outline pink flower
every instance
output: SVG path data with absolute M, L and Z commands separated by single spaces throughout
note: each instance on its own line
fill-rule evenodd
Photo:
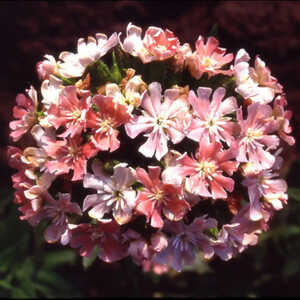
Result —
M 163 230 L 164 230 L 172 234 L 170 239 L 169 239 L 167 248 L 156 254 L 155 258 L 152 260 L 155 262 L 173 267 L 176 271 L 181 272 L 183 265 L 192 265 L 195 259 L 195 252 L 199 250 L 203 251 L 205 259 L 210 259 L 214 254 L 213 244 L 208 236 L 203 232 L 206 230 L 217 226 L 216 220 L 211 218 L 206 218 L 206 216 L 195 218 L 191 224 L 187 225 L 182 222 L 184 221 L 176 222 L 167 222 Z
M 237 112 L 237 119 L 241 128 L 241 132 L 238 141 L 238 149 L 239 151 L 236 159 L 241 162 L 250 162 L 257 165 L 260 169 L 268 169 L 273 165 L 275 158 L 268 150 L 277 148 L 279 144 L 279 138 L 275 135 L 269 135 L 277 130 L 276 124 L 269 120 L 272 114 L 272 110 L 270 106 L 265 104 L 253 103 L 247 109 L 248 113 L 247 120 L 243 120 L 241 108 Z
M 232 178 L 224 176 L 223 172 L 227 173 L 230 177 L 237 169 L 239 163 L 231 160 L 236 154 L 236 149 L 232 147 L 222 152 L 222 145 L 214 140 L 210 142 L 206 139 L 201 139 L 195 158 L 191 158 L 185 153 L 176 160 L 176 165 L 165 169 L 163 176 L 167 182 L 175 182 L 179 183 L 178 180 L 182 181 L 185 177 L 185 187 L 190 193 L 204 197 L 211 197 L 214 199 L 223 199 L 228 197 L 226 191 L 232 192 L 234 188 L 234 181 Z
M 41 209 L 37 210 L 33 210 L 31 201 L 26 199 L 23 201 L 21 206 L 17 209 L 23 214 L 20 216 L 20 220 L 24 221 L 25 220 L 32 226 L 37 226 L 41 221 L 41 220 L 45 218 L 45 214 L 43 210 Z
M 37 114 L 38 105 L 37 92 L 31 85 L 30 89 L 26 90 L 28 94 L 29 98 L 28 98 L 23 94 L 18 94 L 16 98 L 17 105 L 13 109 L 13 117 L 19 120 L 10 121 L 9 126 L 12 131 L 10 135 L 14 142 L 18 141 L 37 121 L 37 117 L 36 112 Z
M 98 248 L 98 257 L 105 262 L 110 263 L 121 259 L 127 256 L 127 245 L 122 243 L 121 239 L 120 226 L 115 222 L 113 221 L 109 223 L 103 223 L 99 222 L 95 225 L 88 224 L 84 223 L 78 225 L 70 230 L 70 246 L 73 248 L 80 248 L 79 252 L 81 256 L 90 257 L 96 245 Z
M 142 61 L 144 63 L 148 63 L 152 61 L 163 60 L 167 59 L 174 56 L 179 46 L 179 41 L 177 37 L 175 37 L 173 33 L 167 29 L 165 31 L 160 28 L 151 26 L 147 30 L 143 39 L 143 41 L 141 37 L 142 33 L 142 29 L 140 27 L 133 25 L 130 22 L 127 27 L 127 36 L 124 40 L 123 44 L 120 43 L 123 50 L 129 53 L 134 56 L 138 56 Z
M 184 69 L 186 65 L 186 62 L 188 59 L 192 54 L 192 52 L 189 44 L 187 43 L 186 43 L 181 46 L 179 46 L 177 51 L 174 57 L 175 60 L 173 64 L 175 68 L 175 72 L 182 72 Z
M 48 171 L 52 174 L 58 175 L 70 173 L 68 172 L 73 169 L 73 176 L 71 180 L 74 181 L 83 179 L 83 176 L 86 172 L 87 158 L 84 152 L 83 153 L 82 139 L 79 135 L 73 138 L 61 140 L 54 141 L 48 140 L 44 148 L 46 152 L 52 159 L 47 161 L 45 165 Z
M 246 204 L 239 212 L 238 214 L 234 216 L 230 224 L 223 225 L 221 230 L 218 236 L 218 240 L 213 241 L 214 245 L 214 250 L 215 254 L 219 256 L 223 260 L 228 260 L 235 256 L 239 253 L 243 252 L 249 245 L 256 245 L 258 241 L 258 235 L 267 230 L 268 228 L 267 221 L 269 217 L 268 213 L 264 211 L 264 218 L 258 221 L 252 221 L 250 218 L 250 209 L 249 204 Z
M 291 146 L 294 145 L 295 141 L 294 137 L 293 137 L 289 135 L 292 131 L 292 129 L 290 125 L 290 120 L 292 116 L 292 111 L 289 110 L 285 111 L 284 109 L 287 104 L 287 103 L 286 99 L 284 95 L 280 95 L 275 98 L 273 106 L 273 117 L 278 125 L 279 128 L 278 131 L 279 136 L 287 143 Z
M 282 91 L 282 87 L 278 82 L 276 78 L 272 76 L 271 75 L 270 69 L 266 66 L 265 62 L 260 59 L 259 56 L 256 56 L 254 64 L 254 68 L 250 68 L 249 72 L 251 77 L 254 81 L 258 83 L 259 86 L 263 86 L 271 88 L 274 92 L 275 93 L 281 93 Z
M 68 219 L 66 214 L 73 214 L 82 215 L 81 210 L 78 204 L 71 202 L 71 195 L 67 194 L 59 193 L 58 195 L 59 199 L 57 200 L 53 199 L 50 195 L 47 198 L 47 204 L 43 208 L 46 217 L 51 219 L 51 225 L 48 226 L 44 233 L 45 240 L 49 243 L 54 243 L 58 241 L 61 237 L 63 233 L 67 230 Z
M 144 272 L 150 271 L 152 267 L 155 271 L 159 273 L 163 273 L 167 269 L 166 266 L 161 265 L 156 263 L 152 260 L 154 256 L 158 253 L 162 251 L 167 247 L 168 243 L 167 237 L 161 232 L 157 232 L 151 236 L 150 243 L 147 243 L 145 239 L 139 236 L 135 239 L 130 242 L 128 250 L 128 254 L 132 257 L 133 262 L 137 264 L 142 266 Z
M 142 132 L 146 132 L 147 140 L 138 150 L 146 157 L 152 157 L 154 153 L 157 160 L 160 160 L 168 151 L 167 141 L 170 140 L 175 144 L 180 142 L 185 137 L 184 130 L 185 120 L 187 112 L 187 108 L 183 101 L 176 99 L 179 98 L 179 93 L 177 89 L 169 89 L 164 92 L 164 100 L 162 103 L 161 86 L 158 82 L 152 82 L 148 88 L 150 94 L 145 93 L 143 97 L 141 106 L 144 110 L 140 116 L 135 115 L 129 123 L 125 124 L 126 133 L 130 138 L 134 138 Z
M 111 48 L 115 47 L 118 43 L 118 38 L 117 33 L 112 34 L 109 40 L 105 34 L 97 33 L 95 38 L 89 36 L 86 44 L 83 38 L 79 38 L 77 45 L 77 52 L 76 54 L 69 52 L 64 51 L 59 55 L 59 59 L 63 61 L 63 62 L 59 64 L 58 72 L 63 76 L 67 78 L 73 77 L 77 77 L 82 76 L 86 68 L 105 55 Z
M 193 91 L 190 91 L 189 96 L 189 101 L 193 107 L 195 116 L 192 120 L 187 132 L 188 132 L 187 137 L 198 142 L 203 138 L 208 138 L 210 141 L 215 140 L 219 142 L 223 141 L 230 145 L 235 141 L 234 136 L 237 126 L 235 122 L 231 122 L 232 117 L 224 116 L 236 112 L 237 106 L 236 99 L 233 97 L 229 97 L 222 101 L 225 95 L 226 91 L 224 88 L 220 87 L 214 91 L 212 101 L 209 99 L 212 92 L 212 88 L 199 87 L 197 91 L 198 98 Z
M 29 161 L 25 161 L 22 151 L 15 147 L 9 147 L 8 150 L 9 159 L 9 163 L 13 168 L 17 168 L 18 172 L 12 175 L 13 188 L 17 190 L 15 194 L 15 202 L 19 204 L 27 202 L 26 207 L 30 204 L 33 212 L 37 212 L 41 208 L 44 196 L 47 191 L 55 178 L 55 176 L 47 172 L 37 175 L 35 171 L 35 166 Z M 27 150 L 28 148 L 24 149 Z
M 43 97 L 42 101 L 41 102 L 43 103 L 47 113 L 50 106 L 52 104 L 58 105 L 59 101 L 59 97 L 61 92 L 64 88 L 62 81 L 56 77 L 50 74 L 49 79 L 44 80 L 41 85 L 41 93 Z
M 124 86 L 122 87 L 114 83 L 109 83 L 105 85 L 106 96 L 113 97 L 113 101 L 125 105 L 127 108 L 130 115 L 134 109 L 140 106 L 141 102 L 142 95 L 143 95 L 142 91 L 145 87 L 146 83 L 142 80 L 141 75 L 136 75 L 131 78 L 126 82 L 124 79 Z M 131 71 L 135 72 L 132 68 Z
M 202 36 L 199 36 L 195 44 L 196 50 L 192 55 L 188 57 L 187 62 L 191 75 L 197 79 L 199 79 L 202 77 L 203 73 L 207 73 L 209 77 L 213 76 L 217 74 L 231 75 L 233 71 L 229 70 L 222 70 L 221 68 L 225 65 L 229 63 L 233 60 L 233 54 L 231 53 L 225 55 L 226 49 L 219 47 L 219 42 L 216 38 L 212 37 L 208 37 L 206 44 L 204 44 L 204 40 Z
M 136 171 L 137 180 L 143 184 L 144 186 L 143 190 L 138 192 L 137 200 L 136 211 L 146 216 L 148 223 L 151 217 L 151 226 L 158 228 L 162 227 L 164 223 L 162 217 L 162 213 L 168 220 L 177 221 L 183 218 L 183 217 L 190 208 L 187 202 L 183 198 L 182 192 L 182 187 L 170 184 L 165 184 L 160 178 L 161 167 L 148 166 L 149 174 L 143 168 L 137 168 Z
M 254 102 L 258 102 L 262 104 L 266 104 L 269 103 L 273 100 L 275 93 L 282 93 L 282 86 L 278 83 L 276 78 L 275 78 L 270 75 L 270 70 L 266 66 L 264 62 L 257 56 L 255 60 L 255 68 L 249 67 L 249 63 L 250 57 L 244 49 L 240 49 L 237 54 L 235 60 L 233 68 L 237 86 L 235 90 L 238 93 L 246 99 L 250 99 Z
M 97 95 L 92 98 L 92 102 L 96 107 L 96 112 L 91 107 L 88 111 L 86 115 L 86 127 L 93 129 L 93 135 L 91 139 L 95 146 L 99 149 L 103 151 L 108 151 L 112 152 L 119 148 L 120 142 L 117 137 L 119 132 L 115 129 L 125 123 L 129 121 L 130 117 L 127 111 L 127 107 L 121 104 L 114 102 L 112 97 L 106 97 L 101 95 Z
M 131 186 L 135 181 L 134 170 L 131 168 L 127 168 L 125 163 L 121 163 L 115 166 L 113 176 L 109 176 L 103 172 L 102 164 L 95 159 L 91 167 L 95 175 L 87 173 L 84 177 L 83 186 L 87 188 L 97 189 L 97 194 L 94 194 L 86 196 L 83 203 L 83 212 L 92 207 L 92 209 L 88 212 L 90 217 L 95 218 L 99 221 L 111 221 L 111 219 L 103 219 L 105 214 L 112 212 L 114 218 L 118 224 L 122 225 L 129 222 L 132 216 L 132 211 L 136 203 L 136 193 Z
M 161 28 L 150 26 L 145 33 L 144 42 L 144 44 L 146 48 L 155 58 L 155 60 L 164 60 L 169 58 L 175 55 L 179 46 L 179 42 L 178 38 L 174 36 L 173 32 L 167 29 L 164 32 Z
M 46 59 L 37 63 L 36 65 L 36 69 L 40 80 L 50 79 L 49 78 L 49 76 L 52 74 L 56 73 L 57 71 L 58 66 L 56 61 L 54 57 L 51 55 L 44 55 L 44 56 Z
M 57 129 L 61 126 L 66 127 L 66 131 L 57 136 L 64 137 L 70 136 L 72 138 L 76 135 L 80 135 L 85 128 L 86 116 L 87 110 L 89 109 L 89 105 L 87 97 L 82 99 L 78 99 L 76 89 L 76 87 L 72 86 L 68 86 L 63 89 L 59 97 L 58 103 L 57 105 L 53 104 L 50 107 L 48 111 L 48 119 L 49 123 L 53 125 Z
M 25 164 L 21 159 L 23 152 L 22 150 L 17 147 L 12 146 L 8 146 L 7 149 L 7 155 L 8 165 L 13 168 L 15 169 L 22 170 L 24 169 Z
M 26 188 L 24 191 L 24 195 L 27 199 L 31 200 L 32 209 L 35 211 L 39 210 L 42 206 L 43 198 L 44 200 L 45 195 L 50 187 L 55 178 L 56 177 L 52 174 L 47 173 L 49 172 L 44 172 L 43 174 L 39 176 L 40 177 L 36 176 L 34 183 L 31 185 L 27 184 Z
M 274 179 L 274 177 L 278 177 L 280 175 L 276 172 L 275 174 L 273 169 L 267 169 L 269 170 L 264 170 L 257 174 L 253 174 L 246 177 L 241 183 L 248 188 L 248 191 L 250 203 L 250 216 L 251 220 L 256 221 L 263 218 L 262 208 L 268 204 L 275 210 L 279 210 L 283 208 L 283 204 L 287 204 L 288 195 L 286 194 L 287 190 L 287 185 L 284 179 Z M 260 202 L 261 199 L 265 202 Z

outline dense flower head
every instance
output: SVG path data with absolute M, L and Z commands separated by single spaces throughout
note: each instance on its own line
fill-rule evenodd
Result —
M 21 214 L 20 218 L 33 226 L 46 222 L 44 237 L 47 242 L 61 244 L 78 250 L 82 257 L 96 257 L 108 263 L 118 261 L 128 256 L 144 270 L 162 274 L 170 268 L 180 271 L 199 258 L 199 254 L 208 261 L 216 256 L 227 261 L 257 243 L 259 235 L 268 229 L 273 215 L 288 204 L 287 183 L 280 176 L 282 146 L 290 146 L 295 143 L 290 122 L 292 116 L 283 87 L 271 73 L 265 62 L 257 54 L 252 67 L 249 54 L 242 48 L 235 55 L 220 47 L 218 38 L 198 36 L 194 51 L 188 43 L 181 43 L 175 33 L 167 29 L 151 26 L 142 34 L 142 28 L 128 23 L 125 39 L 115 32 L 109 38 L 100 32 L 93 37 L 78 40 L 76 52 L 63 51 L 57 58 L 48 54 L 35 66 L 42 86 L 37 90 L 31 86 L 24 94 L 17 94 L 9 136 L 23 147 L 8 146 L 8 163 L 17 171 L 12 176 L 12 185 L 15 190 L 14 201 Z

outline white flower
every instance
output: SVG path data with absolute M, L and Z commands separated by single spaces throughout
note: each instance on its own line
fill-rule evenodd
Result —
M 41 87 L 41 93 L 43 97 L 42 103 L 43 103 L 45 108 L 48 109 L 52 103 L 53 104 L 58 105 L 58 101 L 60 93 L 64 87 L 61 80 L 56 77 L 52 75 L 48 76 L 50 78 L 43 81 Z
M 270 73 L 265 64 L 259 57 L 256 57 L 255 64 L 255 68 L 250 68 L 248 61 L 250 60 L 250 56 L 248 54 L 244 49 L 240 49 L 237 54 L 235 59 L 234 68 L 233 66 L 234 75 L 236 79 L 237 88 L 234 90 L 246 99 L 250 99 L 254 102 L 258 102 L 262 104 L 266 104 L 271 102 L 275 96 L 275 92 L 278 92 L 280 89 L 280 85 L 278 85 L 277 81 L 274 77 L 270 76 Z
M 136 202 L 136 193 L 131 186 L 135 181 L 135 172 L 132 168 L 128 168 L 126 163 L 120 163 L 114 167 L 114 173 L 111 177 L 106 175 L 103 170 L 102 165 L 98 160 L 95 160 L 92 165 L 93 174 L 87 173 L 84 178 L 83 184 L 85 188 L 97 189 L 97 194 L 94 194 L 86 196 L 83 203 L 83 211 L 85 211 L 91 207 L 93 207 L 89 212 L 89 216 L 103 222 L 111 220 L 104 219 L 104 215 L 112 211 L 114 219 L 121 225 L 130 221 L 132 214 L 132 210 L 135 206 Z
M 76 54 L 69 52 L 63 51 L 58 58 L 64 62 L 59 64 L 59 73 L 66 78 L 77 77 L 81 76 L 84 72 L 87 66 L 91 64 L 99 59 L 105 55 L 109 50 L 117 45 L 119 41 L 117 33 L 113 33 L 109 39 L 107 37 L 105 34 L 97 33 L 95 38 L 89 36 L 86 44 L 83 38 L 79 38 L 77 45 L 77 52 Z

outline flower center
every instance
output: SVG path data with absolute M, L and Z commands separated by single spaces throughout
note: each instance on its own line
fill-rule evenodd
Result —
M 81 118 L 81 111 L 80 110 L 76 110 L 72 112 L 72 119 L 73 119 L 77 120 Z
M 148 198 L 151 200 L 153 200 L 160 203 L 163 200 L 164 196 L 163 191 L 162 191 L 159 189 L 157 189 L 157 190 L 152 193 L 153 194 L 148 195 Z
M 157 45 L 157 49 L 160 51 L 162 51 L 162 52 L 167 50 L 166 46 L 164 45 Z
M 253 140 L 261 138 L 263 135 L 261 131 L 262 130 L 252 129 L 250 127 L 247 131 L 247 133 L 246 137 L 248 141 L 253 141 Z
M 212 161 L 200 161 L 197 166 L 196 171 L 202 174 L 207 177 L 208 177 L 216 171 L 216 166 L 214 162 Z
M 215 63 L 215 61 L 209 57 L 204 57 L 202 61 L 203 65 L 208 68 L 213 66 Z
M 103 120 L 100 124 L 100 127 L 95 131 L 98 132 L 105 132 L 109 131 L 112 127 L 112 125 L 113 125 L 111 120 L 107 119 Z

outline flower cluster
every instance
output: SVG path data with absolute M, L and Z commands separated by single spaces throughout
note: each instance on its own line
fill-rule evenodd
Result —
M 196 253 L 200 251 L 206 260 L 217 256 L 227 261 L 258 241 L 258 235 L 267 229 L 273 213 L 287 205 L 287 184 L 278 174 L 283 160 L 280 156 L 282 144 L 294 145 L 290 124 L 291 111 L 286 110 L 287 103 L 283 89 L 261 58 L 257 56 L 252 67 L 249 55 L 243 48 L 234 55 L 219 47 L 219 41 L 214 37 L 198 37 L 194 51 L 188 43 L 182 44 L 172 31 L 150 26 L 142 37 L 142 28 L 129 23 L 125 38 L 114 32 L 109 38 L 103 34 L 78 40 L 77 53 L 62 52 L 57 59 L 48 54 L 36 67 L 42 85 L 38 91 L 32 86 L 23 94 L 17 95 L 13 115 L 15 120 L 10 122 L 10 136 L 15 143 L 21 140 L 26 149 L 10 146 L 8 152 L 10 165 L 18 171 L 12 177 L 15 193 L 14 200 L 19 206 L 22 220 L 26 220 L 35 227 L 43 220 L 48 224 L 43 236 L 48 243 L 58 243 L 79 249 L 80 256 L 89 257 L 96 254 L 104 262 L 113 262 L 129 256 L 146 271 L 151 270 L 161 274 L 171 267 L 178 271 L 195 261 Z

